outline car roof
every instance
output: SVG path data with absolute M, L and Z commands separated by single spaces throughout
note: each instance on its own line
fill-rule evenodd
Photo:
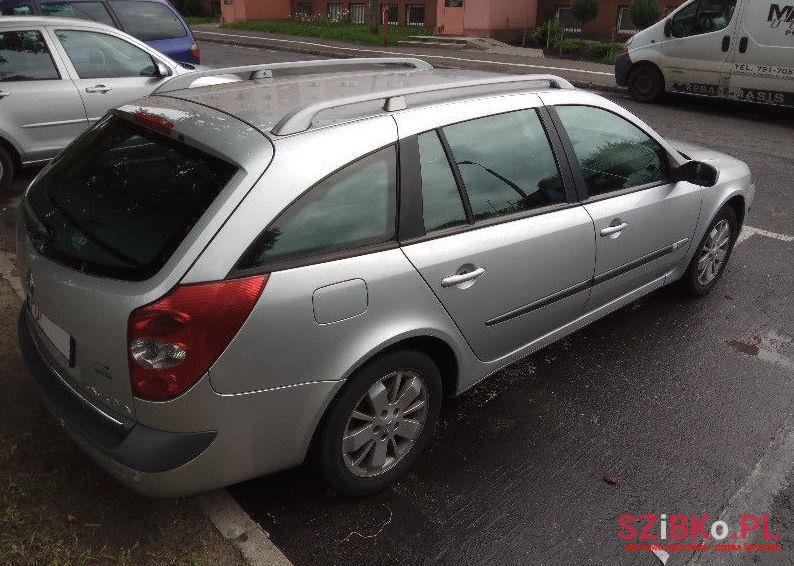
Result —
M 498 79 L 500 75 L 480 71 L 441 69 L 432 68 L 415 70 L 403 69 L 386 70 L 360 70 L 314 74 L 297 74 L 170 91 L 161 95 L 193 102 L 214 108 L 245 121 L 265 133 L 269 132 L 284 119 L 302 108 L 319 103 L 339 101 L 342 105 L 326 110 L 312 121 L 313 128 L 385 113 L 383 98 L 353 105 L 343 105 L 347 99 L 373 94 L 463 83 L 491 78 Z M 525 82 L 497 85 L 488 85 L 435 92 L 426 92 L 410 95 L 412 107 L 510 92 L 539 92 L 551 88 L 548 83 L 535 86 L 528 84 L 535 80 L 528 76 Z

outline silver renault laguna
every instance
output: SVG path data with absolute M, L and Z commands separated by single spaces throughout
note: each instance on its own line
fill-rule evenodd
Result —
M 714 151 L 667 141 L 622 107 L 551 75 L 502 76 L 439 70 L 412 58 L 274 64 L 212 71 L 241 75 L 239 83 L 189 88 L 208 71 L 172 78 L 147 97 L 112 111 L 40 172 L 23 197 L 17 233 L 17 252 L 27 297 L 19 322 L 20 342 L 27 362 L 49 408 L 73 439 L 114 476 L 140 492 L 164 497 L 205 490 L 299 465 L 310 454 L 328 483 L 343 494 L 365 494 L 384 488 L 412 467 L 433 434 L 443 399 L 463 392 L 498 370 L 664 285 L 677 281 L 691 295 L 706 295 L 722 275 L 755 190 L 749 169 L 743 162 Z

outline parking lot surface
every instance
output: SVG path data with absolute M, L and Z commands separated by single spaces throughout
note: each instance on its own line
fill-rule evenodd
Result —
M 294 564 L 657 564 L 651 552 L 629 552 L 618 535 L 620 514 L 657 513 L 719 516 L 737 502 L 736 495 L 744 489 L 741 512 L 771 515 L 771 532 L 781 534 L 782 551 L 730 557 L 735 563 L 794 564 L 791 487 L 794 453 L 790 448 L 794 370 L 794 320 L 792 316 L 794 224 L 791 172 L 794 168 L 794 118 L 789 112 L 677 97 L 656 105 L 638 104 L 619 94 L 607 94 L 669 138 L 701 144 L 735 155 L 751 165 L 757 185 L 756 205 L 744 221 L 748 228 L 735 250 L 723 280 L 709 297 L 699 300 L 684 299 L 674 287 L 662 289 L 492 377 L 445 407 L 434 443 L 412 472 L 384 493 L 363 499 L 343 498 L 325 490 L 308 466 L 231 487 L 230 492 Z M 213 66 L 308 58 L 302 55 L 203 43 L 203 62 Z M 11 192 L 0 198 L 0 251 L 11 252 L 11 230 L 20 193 L 31 175 L 22 175 Z M 775 493 L 767 493 L 769 484 L 754 482 L 763 461 L 787 478 Z M 676 553 L 667 564 L 685 564 L 693 555 Z

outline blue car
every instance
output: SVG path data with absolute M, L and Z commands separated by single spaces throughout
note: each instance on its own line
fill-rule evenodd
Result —
M 95 21 L 113 26 L 148 44 L 155 49 L 178 62 L 198 64 L 200 60 L 200 52 L 189 27 L 177 10 L 167 0 L 53 0 L 49 1 L 33 0 L 0 0 L 0 16 L 31 15 L 68 17 Z

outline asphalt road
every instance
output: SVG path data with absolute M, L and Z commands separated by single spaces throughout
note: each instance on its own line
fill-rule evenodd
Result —
M 676 97 L 655 105 L 639 104 L 615 93 L 606 95 L 635 112 L 665 136 L 714 147 L 747 160 L 754 172 L 759 193 L 745 224 L 767 232 L 754 233 L 737 246 L 722 283 L 705 300 L 684 300 L 674 288 L 662 289 L 500 373 L 445 407 L 435 441 L 409 476 L 381 494 L 363 499 L 343 499 L 324 489 L 308 467 L 233 486 L 232 494 L 295 564 L 655 564 L 658 560 L 648 551 L 628 552 L 618 535 L 620 514 L 677 513 L 730 517 L 735 512 L 771 515 L 770 532 L 781 534 L 782 552 L 703 556 L 676 553 L 667 564 L 726 560 L 730 563 L 794 564 L 794 517 L 790 484 L 794 470 L 792 414 L 794 367 L 794 334 L 792 265 L 794 221 L 790 176 L 794 166 L 794 117 L 788 112 Z M 203 43 L 203 64 L 226 65 L 308 58 L 304 55 Z M 0 246 L 8 247 L 17 194 L 26 182 L 24 176 L 0 202 Z M 783 481 L 763 481 L 771 471 Z

